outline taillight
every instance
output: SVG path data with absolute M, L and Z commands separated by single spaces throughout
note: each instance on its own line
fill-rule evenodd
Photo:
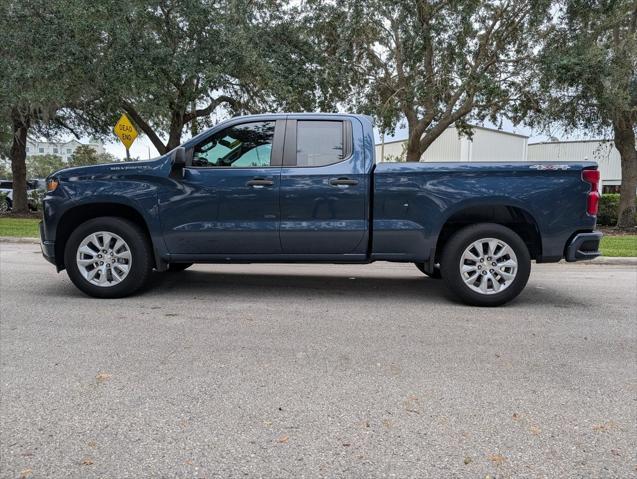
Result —
M 591 184 L 591 189 L 588 195 L 587 202 L 587 213 L 593 216 L 597 215 L 600 197 L 599 190 L 598 192 L 599 186 L 600 174 L 599 170 L 588 169 L 590 170 L 582 170 L 582 180 L 587 182 Z

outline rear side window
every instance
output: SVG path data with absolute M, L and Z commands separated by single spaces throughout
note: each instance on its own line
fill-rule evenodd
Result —
M 343 122 L 339 121 L 307 121 L 298 120 L 297 125 L 297 166 L 302 167 L 322 166 L 337 163 L 344 159 L 344 141 Z

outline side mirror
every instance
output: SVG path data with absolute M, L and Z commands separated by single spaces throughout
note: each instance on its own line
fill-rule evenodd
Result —
M 176 147 L 173 153 L 173 166 L 178 166 L 183 168 L 186 164 L 186 151 L 184 147 Z
M 183 169 L 186 165 L 186 149 L 183 147 L 178 147 L 173 150 L 172 155 L 172 165 L 171 172 L 170 176 L 176 178 L 183 178 Z

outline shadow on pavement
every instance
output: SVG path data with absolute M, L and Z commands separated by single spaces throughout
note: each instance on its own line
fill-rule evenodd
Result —
M 156 297 L 182 299 L 194 298 L 222 301 L 226 299 L 260 300 L 287 299 L 291 301 L 306 301 L 314 298 L 338 300 L 380 302 L 387 300 L 420 304 L 455 304 L 462 307 L 475 308 L 458 302 L 447 291 L 442 281 L 422 276 L 387 277 L 379 276 L 351 276 L 319 274 L 280 274 L 257 272 L 223 272 L 190 270 L 178 273 L 153 273 L 147 287 L 128 299 L 151 300 Z M 540 289 L 529 284 L 520 296 L 503 307 L 536 307 L 540 305 L 562 308 L 593 305 L 580 298 L 576 298 L 555 289 Z M 42 287 L 39 293 L 46 296 L 67 297 L 86 297 L 68 281 L 48 283 Z

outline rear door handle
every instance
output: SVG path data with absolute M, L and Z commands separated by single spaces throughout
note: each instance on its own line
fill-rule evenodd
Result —
M 358 180 L 353 179 L 344 177 L 340 177 L 342 178 L 338 178 L 329 180 L 330 185 L 337 186 L 354 186 L 358 184 Z
M 255 178 L 251 180 L 249 180 L 246 184 L 246 186 L 249 186 L 255 188 L 262 188 L 266 186 L 271 186 L 275 183 L 271 180 L 270 180 L 262 178 Z

